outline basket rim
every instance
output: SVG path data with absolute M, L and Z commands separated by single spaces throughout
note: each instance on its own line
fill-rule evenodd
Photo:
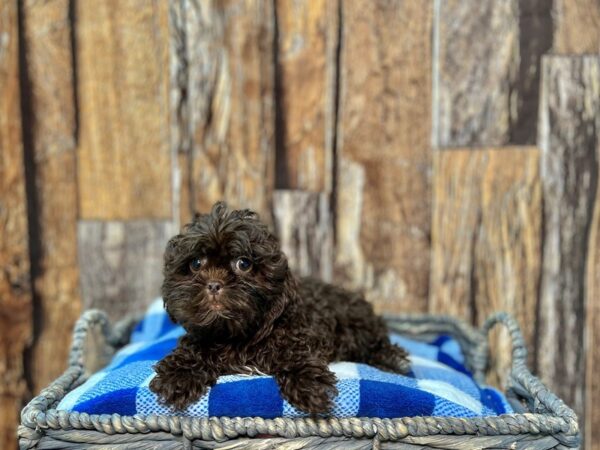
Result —
M 516 321 L 511 315 L 502 312 L 491 315 L 480 330 L 451 316 L 424 314 L 397 314 L 384 316 L 392 330 L 418 335 L 427 333 L 444 332 L 450 333 L 457 338 L 477 381 L 482 380 L 488 361 L 489 345 L 486 336 L 495 325 L 500 324 L 507 328 L 512 341 L 512 364 L 508 379 L 509 389 L 530 401 L 530 412 L 471 418 L 430 416 L 404 417 L 389 419 L 373 417 L 339 418 L 282 418 L 266 419 L 258 417 L 211 417 L 203 418 L 183 416 L 145 415 L 124 416 L 117 414 L 91 414 L 58 410 L 54 408 L 65 395 L 87 379 L 84 364 L 84 345 L 88 332 L 94 327 L 99 327 L 107 343 L 115 349 L 127 343 L 133 325 L 140 316 L 126 318 L 112 325 L 105 312 L 97 310 L 85 311 L 75 325 L 67 370 L 22 409 L 18 435 L 21 448 L 34 448 L 47 430 L 94 430 L 107 434 L 165 432 L 191 440 L 199 439 L 219 442 L 236 438 L 269 435 L 287 438 L 316 436 L 323 437 L 375 438 L 382 441 L 398 441 L 404 438 L 438 435 L 475 435 L 492 436 L 526 434 L 551 435 L 566 447 L 577 447 L 581 441 L 576 414 L 527 369 L 526 362 L 527 352 L 522 334 Z

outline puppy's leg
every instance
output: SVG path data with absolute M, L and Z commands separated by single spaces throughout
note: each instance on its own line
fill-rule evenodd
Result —
M 156 376 L 152 380 L 149 386 L 151 390 L 157 394 L 161 403 L 179 410 L 183 410 L 188 406 L 196 401 L 206 392 L 208 388 L 216 383 L 218 374 L 201 365 L 201 358 L 197 355 L 191 355 L 179 347 L 155 365 Z
M 304 358 L 291 361 L 282 360 L 278 362 L 274 375 L 283 397 L 296 408 L 311 414 L 327 413 L 332 408 L 333 400 L 338 392 L 335 385 L 336 377 L 329 369 L 326 361 L 308 355 Z
M 410 362 L 406 350 L 398 346 L 393 344 L 388 341 L 385 341 L 378 345 L 373 352 L 369 354 L 365 362 L 384 371 L 406 374 L 410 371 Z

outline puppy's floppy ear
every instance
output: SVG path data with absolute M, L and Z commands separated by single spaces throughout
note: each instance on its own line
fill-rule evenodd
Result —
M 295 301 L 297 295 L 297 282 L 288 267 L 283 284 L 283 291 L 278 297 L 274 298 L 270 309 L 265 315 L 263 325 L 255 335 L 252 341 L 254 343 L 258 342 L 271 333 L 273 329 L 275 322 L 283 313 L 290 303 Z
M 167 243 L 164 254 L 164 262 L 165 266 L 170 264 L 176 260 L 178 255 L 180 254 L 180 250 L 179 246 L 182 240 L 183 235 L 179 234 L 172 237 Z

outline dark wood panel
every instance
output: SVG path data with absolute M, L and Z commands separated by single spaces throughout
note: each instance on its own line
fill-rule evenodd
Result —
M 28 230 L 23 149 L 21 124 L 19 70 L 18 20 L 17 1 L 9 0 L 0 2 L 0 185 L 0 260 L 0 448 L 16 448 L 15 428 L 18 421 L 19 411 L 28 393 L 23 365 L 23 352 L 31 340 L 32 324 L 32 304 L 28 241 Z
M 82 219 L 102 219 L 107 220 L 153 218 L 169 219 L 172 215 L 171 182 L 171 159 L 169 143 L 168 74 L 168 2 L 138 0 L 123 2 L 110 0 L 99 2 L 75 2 L 78 94 L 80 138 L 78 153 L 79 208 Z
M 330 192 L 332 187 L 332 173 L 337 72 L 337 54 L 339 42 L 338 0 L 307 0 L 291 2 L 284 0 L 276 0 L 277 38 L 276 85 L 277 155 L 276 187 Z
M 33 258 L 31 262 L 35 300 L 35 341 L 31 355 L 30 367 L 34 391 L 38 392 L 63 372 L 67 364 L 69 346 L 56 344 L 69 342 L 72 328 L 81 311 L 79 291 L 79 271 L 77 257 L 77 211 L 76 146 L 76 120 L 70 12 L 68 0 L 41 3 L 27 0 L 23 4 L 24 41 L 27 96 L 24 119 L 27 123 L 26 131 L 31 148 L 29 165 L 31 169 L 32 181 L 30 210 Z
M 378 1 L 342 2 L 341 26 L 343 31 L 341 50 L 339 120 L 337 131 L 336 269 L 335 278 L 350 288 L 363 288 L 378 310 L 397 311 L 422 311 L 426 309 L 429 273 L 430 196 L 431 40 L 432 11 L 430 2 L 407 0 L 398 2 Z
M 97 308 L 107 311 L 112 318 L 121 318 L 126 314 L 143 312 L 149 303 L 160 295 L 160 286 L 162 282 L 162 266 L 164 249 L 168 240 L 175 232 L 172 223 L 164 221 L 149 221 L 117 221 L 104 222 L 94 221 L 81 221 L 78 226 L 79 254 L 81 273 L 81 283 L 84 309 Z
M 329 282 L 332 280 L 333 250 L 333 223 L 328 194 L 288 190 L 275 190 L 273 199 L 274 225 L 276 233 L 280 239 L 282 249 L 287 256 L 293 271 L 302 276 L 313 276 Z
M 254 208 L 264 217 L 269 218 L 269 214 L 274 176 L 274 105 L 273 101 L 274 81 L 274 14 L 272 2 L 252 1 L 171 2 L 171 47 L 176 50 L 171 59 L 172 73 L 178 74 L 172 89 L 172 97 L 179 112 L 176 126 L 181 137 L 174 145 L 177 149 L 182 182 L 180 194 L 182 222 L 187 222 L 193 210 L 207 211 L 215 201 L 223 199 L 232 205 Z
M 538 144 L 541 150 L 541 167 L 544 204 L 544 254 L 540 296 L 537 370 L 547 384 L 575 410 L 579 417 L 584 417 L 586 360 L 583 349 L 586 323 L 584 282 L 589 230 L 591 225 L 598 175 L 597 149 L 599 144 L 600 116 L 600 57 L 569 57 L 547 56 L 543 60 Z M 587 407 L 598 406 L 591 403 Z
M 432 232 L 432 257 L 430 307 L 431 313 L 450 313 L 479 325 L 494 311 L 507 311 L 517 318 L 530 346 L 535 342 L 535 323 L 541 260 L 541 187 L 539 173 L 539 150 L 532 147 L 510 147 L 485 149 L 467 148 L 434 152 L 434 190 Z M 500 386 L 510 362 L 510 343 L 506 336 L 496 334 L 492 337 L 494 362 L 490 379 L 493 384 Z

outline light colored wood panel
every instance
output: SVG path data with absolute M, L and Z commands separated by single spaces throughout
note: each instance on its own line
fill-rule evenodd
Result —
M 554 53 L 565 54 L 573 54 L 596 53 L 600 53 L 600 3 L 596 0 L 554 0 L 554 10 L 553 14 L 555 21 L 554 42 L 553 49 Z
M 69 342 L 72 328 L 80 313 L 79 283 L 77 253 L 77 192 L 75 143 L 76 137 L 76 123 L 72 61 L 71 24 L 69 17 L 69 1 L 64 0 L 42 3 L 29 0 L 24 3 L 24 39 L 28 86 L 28 131 L 32 145 L 33 158 L 30 162 L 35 179 L 33 190 L 34 204 L 30 205 L 35 215 L 35 240 L 34 259 L 31 263 L 36 303 L 36 314 L 41 318 L 40 327 L 35 330 L 35 339 L 30 364 L 34 391 L 38 392 L 63 372 L 67 364 L 69 346 L 56 344 Z
M 600 450 L 600 401 L 600 186 L 597 186 L 594 204 L 594 212 L 590 229 L 590 235 L 588 247 L 587 274 L 585 297 L 586 336 L 584 336 L 586 361 L 585 396 L 586 414 L 583 420 L 585 425 L 585 441 L 592 450 Z M 600 160 L 600 147 L 596 147 L 597 160 Z
M 279 133 L 276 180 L 278 187 L 330 192 L 332 185 L 332 170 L 336 69 L 339 34 L 338 25 L 339 6 L 337 1 L 313 0 L 290 2 L 286 0 L 277 0 L 275 4 L 278 36 L 276 101 L 280 104 L 277 120 Z
M 509 143 L 511 122 L 511 104 L 517 100 L 510 88 L 517 83 L 519 36 L 519 17 L 518 0 L 493 1 L 469 0 L 435 0 L 434 67 L 434 120 L 432 139 L 435 147 L 478 146 L 497 146 Z
M 538 357 L 538 372 L 546 383 L 583 419 L 585 410 L 586 362 L 584 340 L 586 326 L 584 287 L 586 257 L 588 253 L 588 235 L 591 224 L 598 176 L 598 164 L 597 151 L 599 143 L 600 117 L 600 56 L 580 57 L 546 56 L 543 60 L 538 143 L 541 150 L 541 167 L 544 202 L 544 238 L 542 278 L 539 310 Z M 590 403 L 589 408 L 598 406 Z
M 167 240 L 176 233 L 171 222 L 161 221 L 130 221 L 126 222 L 116 221 L 105 222 L 93 221 L 80 221 L 78 228 L 79 254 L 83 302 L 85 309 L 98 308 L 107 311 L 112 318 L 121 318 L 126 314 L 143 312 L 149 303 L 160 295 L 160 287 L 162 283 L 162 273 L 163 255 Z
M 16 448 L 15 431 L 23 401 L 28 394 L 23 365 L 23 352 L 31 340 L 32 326 L 32 299 L 31 295 L 26 197 L 20 106 L 18 27 L 17 1 L 0 1 L 0 236 L 0 322 L 0 448 Z
M 83 219 L 103 219 L 170 218 L 172 214 L 171 195 L 171 159 L 169 141 L 167 2 L 136 0 L 125 2 L 111 0 L 100 2 L 76 2 L 77 79 L 80 126 L 80 139 L 78 153 L 78 173 L 80 214 Z
M 494 311 L 506 311 L 514 315 L 520 324 L 530 348 L 535 343 L 535 323 L 541 260 L 541 187 L 539 173 L 539 150 L 532 147 L 508 147 L 492 149 L 469 148 L 440 151 L 434 154 L 434 194 L 433 209 L 431 290 L 430 311 L 434 313 L 451 313 L 480 325 Z M 507 335 L 497 333 L 492 336 L 492 349 L 493 365 L 489 381 L 497 385 L 502 384 L 510 363 L 510 343 Z
M 337 129 L 338 178 L 336 212 L 336 262 L 335 279 L 351 288 L 362 288 L 379 311 L 422 311 L 426 309 L 429 272 L 430 187 L 431 51 L 431 32 L 432 12 L 430 3 L 408 0 L 398 2 L 376 1 L 342 2 L 341 24 L 343 35 L 341 51 L 339 123 Z
M 329 282 L 332 280 L 333 238 L 333 222 L 330 209 L 329 195 L 325 193 L 317 193 L 289 190 L 275 190 L 273 200 L 274 224 L 275 231 L 280 240 L 282 249 L 287 256 L 291 267 L 296 274 L 303 276 L 313 276 Z
M 179 143 L 184 156 L 178 160 L 188 174 L 182 178 L 189 180 L 189 185 L 182 185 L 181 199 L 189 198 L 189 205 L 181 204 L 182 216 L 190 217 L 189 208 L 206 212 L 216 200 L 227 200 L 231 207 L 241 206 L 253 208 L 268 220 L 274 176 L 274 119 L 273 115 L 274 63 L 274 14 L 272 2 L 251 1 L 207 2 L 183 1 L 180 5 L 170 4 L 174 17 L 171 23 L 171 35 L 185 38 L 179 54 L 171 63 L 174 71 L 181 75 L 177 88 L 185 90 L 186 100 L 181 106 L 180 127 L 188 140 L 188 148 Z

